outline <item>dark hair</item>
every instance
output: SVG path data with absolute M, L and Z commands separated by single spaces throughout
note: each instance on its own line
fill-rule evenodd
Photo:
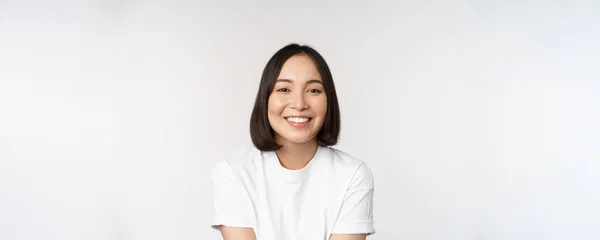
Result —
M 282 147 L 274 141 L 273 130 L 268 119 L 268 101 L 274 86 L 276 80 L 286 60 L 293 56 L 300 54 L 305 54 L 311 58 L 315 64 L 322 78 L 324 90 L 327 97 L 327 110 L 323 126 L 317 136 L 317 143 L 322 146 L 331 146 L 337 143 L 340 130 L 340 114 L 338 101 L 331 72 L 324 58 L 315 50 L 309 46 L 292 43 L 278 50 L 270 59 L 267 63 L 263 71 L 261 79 L 250 120 L 250 133 L 252 141 L 255 147 L 262 151 L 273 151 Z

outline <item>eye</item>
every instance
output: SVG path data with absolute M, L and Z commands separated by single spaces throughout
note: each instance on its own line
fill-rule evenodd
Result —
M 322 91 L 318 89 L 309 89 L 308 92 L 313 93 L 322 93 Z
M 289 89 L 285 88 L 280 88 L 276 90 L 279 92 L 289 92 Z

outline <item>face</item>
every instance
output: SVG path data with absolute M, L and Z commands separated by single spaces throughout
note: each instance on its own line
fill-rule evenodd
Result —
M 311 141 L 316 141 L 316 137 L 323 125 L 327 109 L 327 97 L 325 93 L 322 78 L 315 64 L 311 58 L 304 54 L 299 54 L 291 57 L 285 62 L 275 83 L 273 90 L 270 95 L 268 103 L 268 119 L 270 124 L 274 131 L 275 141 L 279 144 L 299 144 Z

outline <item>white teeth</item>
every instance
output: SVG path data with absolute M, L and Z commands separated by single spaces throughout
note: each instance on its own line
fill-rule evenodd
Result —
M 309 121 L 309 118 L 294 117 L 291 117 L 287 118 L 288 121 L 296 123 L 303 123 Z

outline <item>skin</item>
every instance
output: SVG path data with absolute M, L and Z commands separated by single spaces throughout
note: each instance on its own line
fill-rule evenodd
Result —
M 303 54 L 290 57 L 284 64 L 276 81 L 268 102 L 268 119 L 274 131 L 274 140 L 283 147 L 276 151 L 276 153 L 282 166 L 289 169 L 296 170 L 304 168 L 312 158 L 317 150 L 317 141 L 316 137 L 323 125 L 327 111 L 327 99 L 322 82 L 322 78 L 313 61 L 309 56 Z M 293 127 L 286 118 L 290 116 L 302 116 L 311 118 L 307 126 L 300 128 Z
M 220 229 L 221 234 L 223 238 L 223 240 L 257 240 L 255 234 L 254 230 L 251 228 L 229 227 L 227 226 L 221 226 Z
M 283 65 L 268 102 L 268 119 L 274 131 L 275 141 L 282 146 L 276 153 L 282 166 L 289 169 L 296 170 L 304 168 L 316 153 L 318 147 L 316 137 L 323 125 L 327 110 L 327 99 L 322 82 L 321 76 L 316 66 L 310 57 L 304 54 L 291 56 Z M 221 232 L 224 240 L 256 240 L 255 231 L 250 228 L 240 228 L 221 226 Z M 286 118 L 290 116 L 303 116 L 311 118 L 307 125 L 301 128 L 292 127 Z M 329 240 L 366 240 L 366 234 L 332 234 Z

